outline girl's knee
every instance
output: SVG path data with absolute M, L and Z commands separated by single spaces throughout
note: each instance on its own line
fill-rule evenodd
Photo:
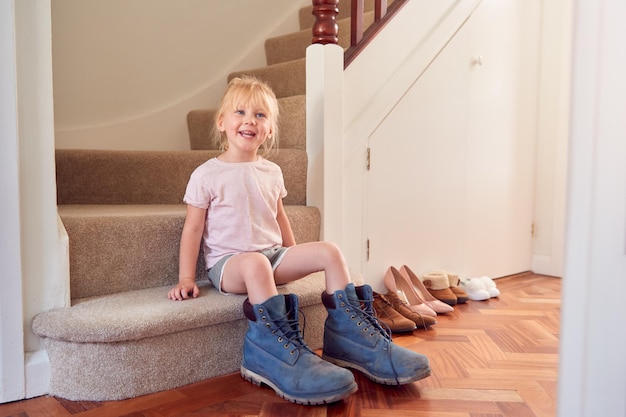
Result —
M 325 241 L 321 241 L 316 243 L 320 244 L 319 245 L 319 252 L 326 257 L 328 261 L 343 261 L 343 255 L 339 246 L 332 242 Z
M 222 287 L 226 292 L 241 293 L 248 293 L 251 302 L 256 303 L 263 302 L 271 296 L 275 295 L 276 291 L 272 267 L 266 256 L 260 253 L 244 253 L 233 256 L 225 266 L 222 283 Z
M 260 253 L 254 252 L 249 253 L 244 253 L 236 255 L 237 256 L 232 258 L 236 261 L 234 266 L 244 275 L 247 275 L 251 273 L 259 275 L 266 273 L 272 274 L 272 267 L 267 257 Z
M 333 254 L 341 255 L 341 251 L 338 245 L 333 242 L 324 241 L 320 243 L 322 243 L 326 246 L 327 250 Z
M 269 260 L 266 256 L 261 253 L 257 252 L 251 252 L 249 253 L 243 254 L 244 258 L 243 260 L 245 264 L 255 267 L 261 267 L 269 265 L 271 266 Z

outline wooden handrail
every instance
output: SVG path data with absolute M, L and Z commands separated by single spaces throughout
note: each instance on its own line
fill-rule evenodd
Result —
M 352 0 L 351 21 L 351 44 L 344 54 L 344 68 L 346 68 L 383 28 L 393 17 L 409 0 L 394 0 L 391 4 L 387 5 L 387 0 L 375 0 L 375 21 L 363 32 L 363 4 L 364 0 Z
M 388 7 L 387 0 L 375 0 L 375 18 L 374 22 L 367 30 L 363 31 L 364 0 L 351 0 L 351 38 L 350 47 L 344 52 L 344 68 L 346 68 L 388 22 L 409 0 L 394 0 Z M 312 29 L 313 37 L 312 43 L 329 44 L 338 44 L 338 27 L 336 23 L 336 17 L 339 12 L 338 6 L 339 0 L 312 0 L 313 4 L 313 9 L 312 13 L 315 17 L 315 22 Z

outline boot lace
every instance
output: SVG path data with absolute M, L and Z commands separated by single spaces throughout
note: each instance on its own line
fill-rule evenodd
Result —
M 284 343 L 283 346 L 286 349 L 293 345 L 293 348 L 290 352 L 292 355 L 303 349 L 313 353 L 311 348 L 304 342 L 304 329 L 306 326 L 306 316 L 302 311 L 298 311 L 298 315 L 295 315 L 291 310 L 284 315 L 273 320 L 275 327 L 272 331 L 273 334 L 278 335 L 277 342 Z M 299 320 L 300 314 L 302 317 L 303 323 L 301 328 Z
M 376 312 L 373 307 L 373 300 L 365 300 L 360 298 L 356 300 L 349 300 L 349 304 L 353 310 L 351 318 L 356 319 L 358 318 L 357 326 L 361 326 L 364 321 L 367 326 L 362 330 L 365 332 L 369 330 L 367 325 L 371 326 L 373 330 L 370 334 L 371 338 L 378 333 L 384 338 L 385 342 L 384 350 L 386 350 L 389 361 L 394 373 L 396 381 L 399 385 L 398 373 L 395 367 L 391 351 L 391 342 L 392 344 L 391 329 L 386 324 L 379 322 L 376 316 Z
M 376 311 L 373 307 L 373 301 L 359 299 L 355 301 L 359 305 L 350 304 L 355 308 L 355 312 L 359 316 L 361 321 L 357 322 L 357 325 L 361 325 L 362 321 L 368 324 L 390 342 L 392 339 L 391 333 L 392 334 L 391 330 L 387 324 L 378 321 Z M 376 333 L 370 333 L 370 336 L 374 336 Z M 367 326 L 364 331 L 368 330 Z

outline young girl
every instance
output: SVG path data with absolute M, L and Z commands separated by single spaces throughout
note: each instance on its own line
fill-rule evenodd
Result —
M 223 153 L 199 166 L 191 175 L 184 198 L 187 208 L 180 244 L 179 283 L 167 293 L 170 300 L 180 300 L 199 297 L 199 289 L 195 282 L 196 264 L 201 244 L 204 251 L 209 279 L 220 293 L 248 294 L 242 308 L 250 324 L 245 338 L 241 369 L 242 377 L 258 385 L 265 383 L 284 399 L 303 404 L 321 404 L 337 401 L 358 390 L 353 375 L 346 367 L 360 370 L 376 382 L 393 385 L 405 384 L 431 375 L 427 357 L 395 345 L 373 316 L 373 294 L 370 286 L 355 287 L 351 282 L 347 265 L 339 248 L 330 242 L 296 243 L 282 201 L 287 193 L 280 167 L 259 154 L 265 155 L 277 144 L 279 111 L 276 97 L 268 85 L 252 76 L 230 80 L 215 117 L 215 125 Z M 278 295 L 277 285 L 288 283 L 318 271 L 324 271 L 326 291 L 321 297 L 329 315 L 325 323 L 323 357 L 319 357 L 303 341 L 298 323 L 297 298 L 294 294 Z

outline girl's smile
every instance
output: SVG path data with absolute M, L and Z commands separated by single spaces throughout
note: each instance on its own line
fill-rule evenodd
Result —
M 219 130 L 225 133 L 227 138 L 228 144 L 224 157 L 230 159 L 238 161 L 251 161 L 256 160 L 259 147 L 271 136 L 272 132 L 271 122 L 266 115 L 266 111 L 250 105 L 243 105 L 237 107 L 234 111 L 225 113 L 217 122 Z

